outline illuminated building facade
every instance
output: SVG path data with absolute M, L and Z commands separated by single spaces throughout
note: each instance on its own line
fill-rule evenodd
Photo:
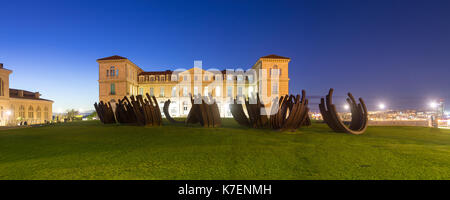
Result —
M 270 103 L 270 100 L 277 96 L 289 94 L 289 58 L 276 55 L 270 55 L 259 58 L 255 64 L 248 70 L 206 70 L 201 67 L 201 62 L 196 61 L 193 68 L 187 69 L 159 71 L 145 71 L 125 57 L 115 55 L 110 57 L 102 58 L 97 60 L 99 67 L 99 101 L 115 103 L 125 96 L 149 94 L 156 97 L 161 107 L 166 100 L 171 99 L 171 103 L 169 111 L 172 116 L 179 117 L 187 116 L 191 105 L 189 94 L 207 96 L 211 96 L 215 98 L 223 117 L 231 117 L 228 106 L 231 97 L 251 96 L 259 93 L 265 103 Z
M 40 98 L 41 93 L 37 92 L 33 92 L 22 90 L 9 88 L 9 76 L 12 72 L 12 70 L 6 69 L 2 66 L 4 65 L 0 63 L 0 125 L 2 126 L 22 124 L 26 122 L 29 126 L 29 124 L 37 124 L 44 123 L 51 120 L 52 116 L 52 107 L 53 101 L 45 99 Z

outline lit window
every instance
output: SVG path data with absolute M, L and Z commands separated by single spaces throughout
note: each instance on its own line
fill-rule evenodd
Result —
M 188 92 L 187 87 L 183 87 L 183 96 L 186 97 L 188 96 Z
M 216 86 L 215 92 L 215 96 L 218 97 L 222 96 L 221 95 L 221 93 L 220 86 Z
M 199 91 L 198 92 L 198 87 L 195 86 L 194 89 L 194 95 L 197 95 Z
M 154 88 L 150 88 L 150 96 L 154 96 Z
M 227 80 L 230 80 L 228 81 L 233 80 L 233 76 L 231 75 L 227 75 Z
M 142 95 L 143 95 L 143 88 L 139 88 L 139 94 Z
M 242 75 L 238 75 L 237 78 L 238 81 L 242 81 L 243 80 L 243 76 Z
M 209 89 L 206 85 L 204 88 L 204 94 L 202 95 L 207 96 L 209 95 L 209 90 L 208 92 Z
M 243 89 L 240 85 L 238 88 L 238 96 L 242 96 L 243 94 Z
M 176 94 L 176 87 L 172 87 L 172 95 L 170 96 L 174 97 L 178 96 Z
M 232 97 L 232 95 L 233 87 L 231 86 L 227 86 L 227 97 Z
M 164 97 L 165 96 L 164 92 L 165 93 L 164 91 L 164 87 L 161 87 L 160 90 L 160 94 L 159 95 L 160 97 Z

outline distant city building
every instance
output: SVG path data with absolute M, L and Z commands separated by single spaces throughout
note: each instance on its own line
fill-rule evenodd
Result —
M 98 59 L 99 67 L 99 100 L 106 102 L 116 103 L 118 99 L 122 99 L 125 96 L 149 94 L 156 97 L 161 107 L 166 100 L 171 99 L 171 103 L 169 111 L 172 116 L 186 116 L 190 109 L 191 103 L 189 98 L 189 94 L 206 96 L 210 95 L 216 99 L 222 116 L 227 117 L 231 116 L 228 105 L 230 97 L 241 96 L 251 96 L 264 90 L 268 96 L 274 97 L 275 96 L 285 95 L 289 93 L 289 86 L 288 65 L 291 59 L 276 55 L 270 55 L 259 58 L 252 68 L 255 73 L 251 74 L 241 71 L 214 71 L 197 68 L 198 62 L 194 63 L 194 67 L 183 71 L 145 71 L 126 58 L 117 55 L 109 57 Z M 212 83 L 221 83 L 216 86 Z M 198 83 L 202 84 L 198 88 Z M 270 103 L 269 100 L 264 103 Z
M 35 124 L 44 123 L 51 120 L 52 116 L 52 107 L 53 101 L 45 99 L 40 98 L 41 94 L 38 92 L 33 92 L 22 90 L 9 88 L 9 76 L 12 72 L 12 70 L 6 69 L 2 66 L 4 65 L 0 63 L 0 125 L 3 126 L 7 125 L 28 124 Z

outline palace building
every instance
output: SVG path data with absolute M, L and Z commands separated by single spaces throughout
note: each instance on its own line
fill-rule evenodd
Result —
M 229 104 L 231 97 L 236 97 L 251 96 L 257 93 L 264 97 L 263 101 L 268 104 L 273 97 L 285 95 L 289 93 L 289 82 L 288 65 L 291 59 L 276 55 L 270 55 L 259 58 L 255 64 L 248 70 L 206 70 L 202 68 L 201 61 L 195 61 L 193 68 L 187 69 L 159 71 L 145 71 L 127 58 L 115 55 L 110 57 L 101 58 L 97 60 L 99 67 L 99 101 L 112 102 L 112 105 L 125 96 L 149 94 L 156 97 L 161 108 L 166 100 L 171 99 L 171 104 L 169 110 L 172 117 L 182 117 L 187 116 L 191 105 L 189 94 L 215 97 L 219 107 L 222 117 L 230 117 Z
M 38 92 L 33 92 L 22 90 L 9 88 L 9 76 L 13 71 L 4 68 L 2 63 L 0 63 L 0 126 L 11 126 L 19 124 L 35 124 L 46 123 L 52 119 L 52 107 L 53 101 L 45 99 L 40 98 L 41 94 Z

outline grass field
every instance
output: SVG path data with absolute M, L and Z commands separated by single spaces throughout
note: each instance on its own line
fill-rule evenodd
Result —
M 317 123 L 308 128 L 303 128 L 296 132 L 279 132 L 268 130 L 249 129 L 240 127 L 231 119 L 226 119 L 222 128 L 208 129 L 197 126 L 189 127 L 182 125 L 167 125 L 157 128 L 114 125 L 104 125 L 96 121 L 60 124 L 43 127 L 8 130 L 0 130 L 0 179 L 450 179 L 450 130 L 410 127 L 370 127 L 364 135 L 352 135 L 333 133 L 326 125 Z

